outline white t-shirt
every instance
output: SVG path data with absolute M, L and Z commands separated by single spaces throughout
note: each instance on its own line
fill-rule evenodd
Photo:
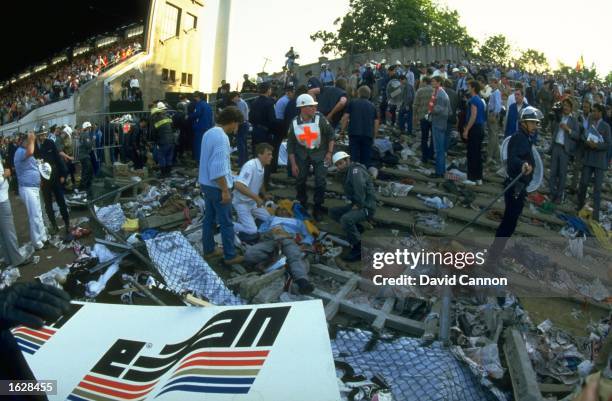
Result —
M 139 88 L 139 83 L 138 79 L 135 78 L 130 81 L 130 87 L 133 88 Z
M 257 157 L 246 162 L 241 169 L 240 174 L 235 178 L 235 182 L 240 182 L 249 188 L 249 190 L 255 194 L 259 195 L 264 179 L 264 168 L 259 159 Z M 234 194 L 236 201 L 255 204 L 254 200 L 236 190 L 235 189 Z

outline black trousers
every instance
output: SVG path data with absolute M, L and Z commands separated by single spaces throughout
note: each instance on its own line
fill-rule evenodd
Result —
M 50 180 L 41 179 L 41 189 L 43 197 L 46 213 L 53 226 L 57 225 L 53 208 L 53 198 L 54 198 L 59 207 L 62 218 L 64 221 L 66 230 L 68 230 L 70 226 L 70 222 L 67 207 L 65 202 L 63 186 L 60 182 L 58 177 L 52 176 Z
M 80 160 L 81 164 L 81 178 L 79 186 L 79 190 L 84 191 L 90 192 L 93 179 L 93 167 L 92 163 L 91 158 L 87 157 L 87 158 Z
M 484 129 L 482 124 L 474 124 L 470 130 L 469 129 L 467 144 L 467 165 L 468 173 L 467 171 L 468 180 L 481 180 L 483 176 L 483 169 L 482 152 L 481 152 L 484 135 Z
M 490 260 L 497 261 L 501 255 L 505 247 L 507 242 L 514 232 L 518 223 L 518 220 L 524 207 L 526 195 L 528 195 L 524 191 L 516 197 L 515 196 L 511 187 L 504 195 L 505 201 L 505 208 L 503 218 L 496 231 L 495 239 L 489 251 L 488 257 Z M 508 185 L 507 181 L 504 185 Z

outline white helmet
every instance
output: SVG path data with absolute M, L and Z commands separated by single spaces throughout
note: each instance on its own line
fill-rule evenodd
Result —
M 332 158 L 332 161 L 334 165 L 339 161 L 350 157 L 349 154 L 343 151 L 339 151 L 335 153 Z
M 91 128 L 92 125 L 91 124 L 89 121 L 87 121 L 83 123 L 82 128 L 83 129 Z
M 71 136 L 73 131 L 71 127 L 69 126 L 65 126 L 62 130 L 64 133 L 70 136 Z
M 318 103 L 314 100 L 312 96 L 308 94 L 303 94 L 299 96 L 298 97 L 296 101 L 296 107 L 299 108 L 307 106 L 316 106 Z
M 532 106 L 528 106 L 521 110 L 519 118 L 520 121 L 531 121 L 540 122 L 544 119 L 542 112 L 536 108 Z
M 40 174 L 44 179 L 49 180 L 51 176 L 52 170 L 52 168 L 50 164 L 41 160 L 40 160 L 38 165 L 38 169 Z
M 403 64 L 399 61 L 401 60 L 396 60 L 396 65 L 400 66 Z
M 166 110 L 167 108 L 168 107 L 164 103 L 160 101 L 160 102 L 157 103 L 156 107 L 161 110 Z

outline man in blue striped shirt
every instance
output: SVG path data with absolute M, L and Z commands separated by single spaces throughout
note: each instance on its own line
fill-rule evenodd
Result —
M 225 108 L 219 113 L 216 126 L 206 131 L 202 140 L 200 157 L 199 180 L 202 192 L 205 198 L 205 214 L 203 224 L 203 246 L 205 257 L 219 256 L 223 253 L 225 264 L 230 265 L 242 262 L 242 256 L 237 256 L 234 244 L 235 235 L 231 215 L 231 190 L 233 186 L 233 181 L 231 172 L 230 145 L 228 134 L 235 134 L 243 120 L 243 115 L 237 107 L 231 106 Z M 222 238 L 223 250 L 215 249 L 214 230 L 216 224 L 219 224 Z

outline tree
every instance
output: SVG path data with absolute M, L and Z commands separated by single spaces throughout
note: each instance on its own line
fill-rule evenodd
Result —
M 605 82 L 609 85 L 612 85 L 612 71 L 610 71 L 605 78 Z
M 504 35 L 500 34 L 488 37 L 480 47 L 479 52 L 479 56 L 483 61 L 500 65 L 507 65 L 510 60 L 510 53 L 511 47 Z
M 471 50 L 476 41 L 467 33 L 467 29 L 459 24 L 459 16 L 457 12 L 433 4 L 431 0 L 350 0 L 348 13 L 344 16 L 335 20 L 334 25 L 339 27 L 336 32 L 322 30 L 310 35 L 312 41 L 321 40 L 323 43 L 321 53 L 350 54 L 408 46 L 418 43 L 428 43 L 436 45 L 445 44 L 454 44 L 461 47 L 467 51 Z
M 544 53 L 533 49 L 528 49 L 523 51 L 518 59 L 515 60 L 515 64 L 520 68 L 526 70 L 530 72 L 543 72 L 549 69 L 548 61 Z

